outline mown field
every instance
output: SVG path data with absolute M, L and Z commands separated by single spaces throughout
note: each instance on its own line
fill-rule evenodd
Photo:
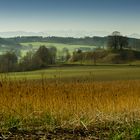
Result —
M 46 70 L 22 73 L 11 73 L 7 75 L 1 75 L 0 84 L 0 121 L 1 135 L 11 138 L 38 139 L 104 139 L 111 139 L 115 140 L 124 139 L 140 139 L 140 118 L 139 120 L 140 112 L 140 67 L 124 66 L 86 66 L 82 67 L 72 67 L 50 68 Z

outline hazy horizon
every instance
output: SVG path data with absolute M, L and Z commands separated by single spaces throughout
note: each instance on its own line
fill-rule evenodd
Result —
M 93 31 L 77 30 L 49 30 L 47 31 L 34 32 L 26 31 L 14 31 L 0 32 L 0 37 L 7 38 L 11 37 L 24 36 L 39 36 L 46 37 L 50 36 L 63 37 L 72 37 L 79 38 L 83 37 L 82 38 L 87 36 L 91 37 L 95 36 L 104 37 L 109 35 L 113 33 L 112 32 L 102 31 Z M 122 35 L 133 38 L 140 38 L 140 34 L 135 33 L 129 34 L 124 34 L 121 32 Z
M 111 0 L 77 0 L 79 1 L 73 0 L 69 1 L 69 0 L 16 0 L 8 1 L 10 0 L 1 0 L 0 9 L 0 15 L 1 19 L 0 28 L 0 32 L 14 32 L 19 31 L 30 32 L 34 32 L 59 31 L 81 31 L 88 32 L 93 31 L 110 33 L 116 30 L 120 31 L 125 35 L 129 35 L 135 33 L 140 34 L 140 27 L 139 29 L 140 21 L 139 16 L 140 10 L 139 5 L 140 7 L 140 0 L 117 0 L 119 1 Z

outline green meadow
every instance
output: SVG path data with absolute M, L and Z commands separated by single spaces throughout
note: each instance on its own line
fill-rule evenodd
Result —
M 43 77 L 44 77 L 48 79 L 67 79 L 78 78 L 83 79 L 86 77 L 92 78 L 92 80 L 99 81 L 119 80 L 131 80 L 140 79 L 140 67 L 138 66 L 137 66 L 117 65 L 111 65 L 109 66 L 74 66 L 68 67 L 70 66 L 54 67 L 50 67 L 46 69 L 33 71 L 25 72 L 16 72 L 5 74 L 1 74 L 1 77 L 6 76 L 7 76 L 13 79 L 21 79 L 25 78 L 30 79 L 39 79 Z
M 55 46 L 56 47 L 58 51 L 60 51 L 64 48 L 68 48 L 71 54 L 75 49 L 82 47 L 80 48 L 89 48 L 93 49 L 97 47 L 96 46 L 92 46 L 82 45 L 72 45 L 59 43 L 55 43 L 41 42 L 29 42 L 27 43 L 21 43 L 21 45 L 26 46 L 31 46 L 31 44 L 34 48 L 38 48 L 43 45 L 50 47 L 51 46 Z

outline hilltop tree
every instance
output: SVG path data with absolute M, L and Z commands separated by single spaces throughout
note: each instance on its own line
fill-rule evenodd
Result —
M 127 48 L 128 46 L 128 38 L 123 36 L 121 36 L 120 39 L 120 50 L 124 49 L 122 48 Z
M 121 35 L 120 32 L 114 31 L 116 32 L 113 32 L 111 36 L 108 36 L 108 47 L 114 50 L 122 50 L 124 48 L 128 47 L 128 38 L 124 36 Z

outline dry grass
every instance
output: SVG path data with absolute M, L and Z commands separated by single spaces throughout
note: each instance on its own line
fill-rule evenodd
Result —
M 48 125 L 75 126 L 81 125 L 85 127 L 98 121 L 112 121 L 116 120 L 120 121 L 126 121 L 135 119 L 139 119 L 138 118 L 140 111 L 140 80 L 126 81 L 97 82 L 90 80 L 86 79 L 85 81 L 79 80 L 59 81 L 47 81 L 46 79 L 38 80 L 23 80 L 19 81 L 9 80 L 7 78 L 0 81 L 0 107 L 1 127 L 6 124 L 1 122 L 7 122 L 6 118 L 12 118 L 10 121 L 10 125 L 16 125 L 18 120 L 19 125 L 33 125 L 33 123 L 37 123 L 34 125 L 43 125 L 50 124 Z M 45 119 L 41 121 L 37 121 L 44 117 L 45 115 Z M 13 124 L 11 121 L 15 121 Z M 17 120 L 12 117 L 14 116 Z

